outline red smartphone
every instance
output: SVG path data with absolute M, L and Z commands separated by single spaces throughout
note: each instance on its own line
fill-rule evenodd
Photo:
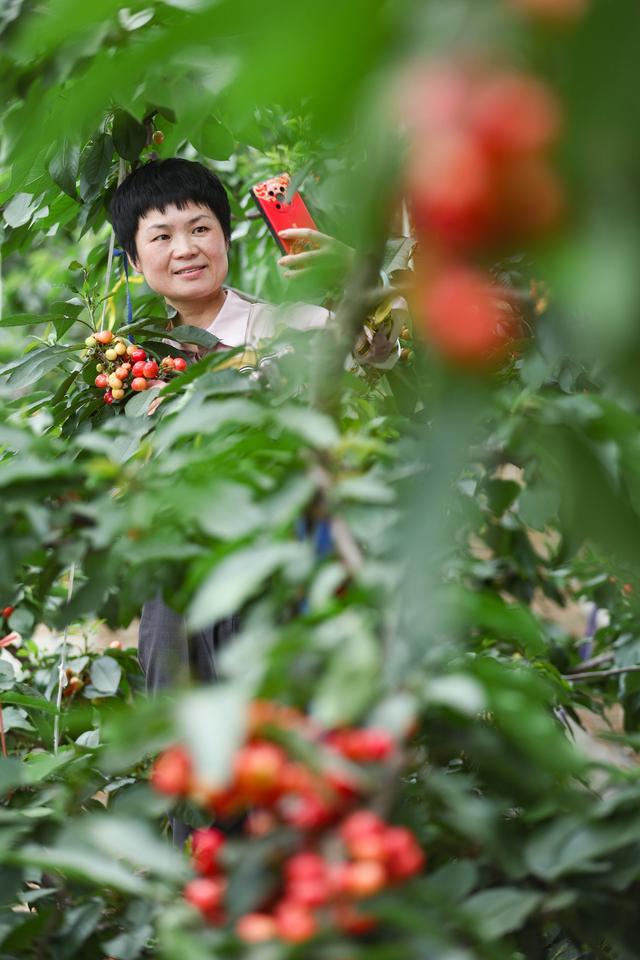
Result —
M 290 183 L 290 175 L 283 173 L 254 186 L 250 192 L 278 245 L 284 254 L 295 254 L 313 248 L 313 244 L 303 240 L 288 240 L 280 237 L 278 231 L 290 228 L 317 228 L 299 192 L 296 192 L 288 202 L 286 198 Z

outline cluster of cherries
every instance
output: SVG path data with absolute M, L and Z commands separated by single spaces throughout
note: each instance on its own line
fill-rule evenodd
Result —
M 557 99 L 545 83 L 530 74 L 476 62 L 447 60 L 413 68 L 403 86 L 403 118 L 410 139 L 407 184 L 413 221 L 426 254 L 422 268 L 425 275 L 423 302 L 419 305 L 427 337 L 449 360 L 475 366 L 502 354 L 519 330 L 518 312 L 509 290 L 495 285 L 489 273 L 474 264 L 476 256 L 495 251 L 507 251 L 546 234 L 561 222 L 565 206 L 564 191 L 551 163 L 551 153 L 562 128 L 562 115 Z
M 297 710 L 270 702 L 256 701 L 251 705 L 248 739 L 235 754 L 230 784 L 216 790 L 198 780 L 188 753 L 181 745 L 166 750 L 156 761 L 151 774 L 151 785 L 162 794 L 190 799 L 222 822 L 244 816 L 242 829 L 248 837 L 264 836 L 284 827 L 295 828 L 299 839 L 293 851 L 289 839 L 271 862 L 274 886 L 258 910 L 242 915 L 234 926 L 237 936 L 249 944 L 275 939 L 300 944 L 324 929 L 336 929 L 351 935 L 365 934 L 377 926 L 377 918 L 359 902 L 418 874 L 425 866 L 425 855 L 411 829 L 390 824 L 363 803 L 377 777 L 390 761 L 397 763 L 400 746 L 386 730 L 372 728 L 351 728 L 325 732 Z M 199 876 L 185 885 L 184 896 L 210 925 L 225 925 L 225 901 L 229 840 L 223 831 L 213 827 L 195 831 L 191 840 L 192 865 Z M 283 732 L 313 743 L 318 765 L 312 769 L 281 746 Z
M 185 358 L 165 356 L 160 363 L 148 356 L 146 351 L 138 345 L 129 343 L 122 337 L 116 336 L 109 330 L 97 331 L 86 339 L 85 343 L 90 357 L 97 360 L 95 386 L 104 392 L 104 401 L 108 404 L 125 400 L 128 394 L 145 391 L 159 380 L 167 379 L 168 374 L 183 372 L 188 367 Z

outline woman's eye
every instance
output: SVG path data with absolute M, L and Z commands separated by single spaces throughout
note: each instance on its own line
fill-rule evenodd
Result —
M 162 235 L 158 235 L 153 238 L 153 241 L 158 240 L 167 239 L 169 235 L 165 234 L 160 234 Z
M 208 227 L 205 225 L 199 225 L 199 226 L 195 228 L 194 232 L 197 231 L 202 231 L 206 232 L 208 231 Z

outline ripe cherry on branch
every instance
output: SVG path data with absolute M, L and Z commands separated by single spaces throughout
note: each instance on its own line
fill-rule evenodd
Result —
M 518 331 L 518 320 L 509 291 L 493 284 L 490 277 L 472 267 L 452 266 L 446 268 L 426 285 L 422 307 L 423 332 L 428 341 L 447 360 L 457 365 L 479 369 L 489 366 L 501 358 Z
M 371 931 L 379 921 L 369 910 L 361 911 L 358 904 L 389 887 L 403 884 L 423 869 L 426 859 L 415 835 L 406 827 L 393 825 L 365 805 L 364 795 L 375 792 L 377 781 L 366 776 L 361 764 L 380 775 L 391 759 L 395 765 L 383 774 L 396 776 L 399 744 L 386 730 L 370 727 L 326 731 L 295 708 L 258 700 L 249 705 L 247 741 L 236 749 L 229 782 L 208 785 L 195 777 L 189 755 L 181 746 L 172 747 L 158 758 L 151 773 L 151 783 L 160 793 L 187 799 L 223 821 L 248 812 L 243 840 L 232 839 L 227 855 L 225 834 L 217 828 L 195 830 L 191 842 L 191 863 L 199 878 L 186 885 L 184 895 L 210 925 L 223 926 L 222 899 L 229 869 L 234 870 L 242 859 L 242 848 L 252 837 L 273 834 L 274 844 L 264 869 L 271 874 L 267 899 L 236 922 L 235 933 L 247 944 L 276 939 L 291 944 L 304 943 L 321 931 L 336 929 L 356 937 Z M 309 766 L 297 756 L 303 740 L 308 745 L 301 755 L 309 755 Z M 312 752 L 319 751 L 315 762 L 311 760 Z
M 409 140 L 409 159 L 406 178 L 410 204 L 417 230 L 427 247 L 440 247 L 446 254 L 505 247 L 548 231 L 559 224 L 564 208 L 562 193 L 548 154 L 561 133 L 562 119 L 559 103 L 545 82 L 522 72 L 453 61 L 433 64 L 411 72 L 402 89 L 401 109 Z M 522 210 L 538 211 L 536 216 L 521 217 Z M 537 174 L 520 175 L 522 166 Z

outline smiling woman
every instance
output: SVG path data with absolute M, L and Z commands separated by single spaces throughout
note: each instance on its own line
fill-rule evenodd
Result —
M 134 268 L 143 275 L 151 289 L 163 296 L 178 313 L 180 322 L 208 328 L 224 304 L 225 294 L 222 286 L 228 271 L 227 253 L 230 236 L 230 207 L 225 189 L 217 176 L 201 164 L 176 158 L 144 164 L 125 179 L 114 195 L 111 210 L 114 229 Z
M 218 219 L 209 208 L 189 201 L 181 208 L 172 203 L 167 205 L 164 211 L 153 209 L 140 219 L 135 238 L 137 256 L 132 261 L 134 268 L 143 274 L 149 286 L 165 298 L 170 305 L 176 309 L 182 322 L 206 328 L 212 323 L 224 303 L 225 294 L 222 286 L 228 271 L 228 242 Z

